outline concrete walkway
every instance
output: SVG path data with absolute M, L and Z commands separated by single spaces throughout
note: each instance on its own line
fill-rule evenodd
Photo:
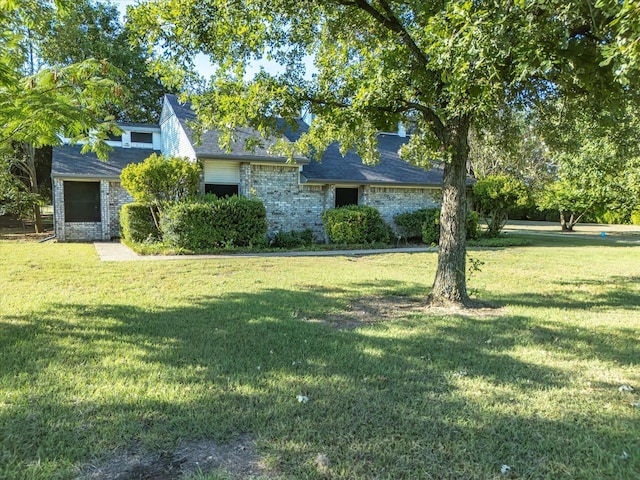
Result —
M 413 253 L 435 251 L 438 249 L 431 247 L 406 247 L 400 248 L 378 249 L 346 250 L 312 251 L 301 251 L 258 253 L 232 254 L 200 255 L 139 255 L 134 252 L 124 244 L 119 242 L 95 242 L 94 244 L 99 257 L 101 261 L 147 261 L 170 260 L 188 260 L 211 259 L 255 257 L 300 257 L 323 256 L 350 256 L 369 255 L 391 253 Z
M 101 261 L 147 261 L 170 260 L 189 260 L 252 257 L 300 257 L 323 256 L 353 256 L 392 253 L 412 253 L 437 251 L 437 248 L 429 247 L 412 247 L 381 249 L 344 250 L 280 252 L 237 254 L 199 255 L 138 255 L 125 245 L 119 242 L 95 242 L 95 247 Z M 503 231 L 508 234 L 523 234 L 553 236 L 581 236 L 640 245 L 640 226 L 626 225 L 577 224 L 574 232 L 561 232 L 559 223 L 545 222 L 510 221 L 505 227 Z

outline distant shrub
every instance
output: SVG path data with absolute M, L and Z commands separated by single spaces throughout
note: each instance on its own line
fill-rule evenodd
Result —
M 151 240 L 156 241 L 160 240 L 160 233 L 157 228 L 154 221 L 150 206 L 145 204 L 137 203 L 130 203 L 122 206 L 120 213 L 120 217 L 121 231 L 124 239 L 134 242 L 140 243 Z
M 634 225 L 640 225 L 640 208 L 636 209 L 631 213 L 631 223 Z
M 285 248 L 292 248 L 314 244 L 314 237 L 311 229 L 304 229 L 306 230 L 298 231 L 294 230 L 276 233 L 271 243 L 272 247 Z
M 630 216 L 628 211 L 626 212 L 621 210 L 615 211 L 607 210 L 595 216 L 594 220 L 598 223 L 611 224 L 628 224 L 630 221 Z
M 389 243 L 391 236 L 391 228 L 385 223 L 378 210 L 370 206 L 346 206 L 328 210 L 323 213 L 322 217 L 325 230 L 329 239 L 332 243 L 341 244 Z
M 473 187 L 473 192 L 476 206 L 484 218 L 487 224 L 486 236 L 498 236 L 510 215 L 518 210 L 525 208 L 530 204 L 530 195 L 529 188 L 521 181 L 507 175 L 491 175 L 477 181 Z
M 267 228 L 266 217 L 266 211 L 261 201 L 237 196 L 222 199 L 211 196 L 207 196 L 197 199 L 177 202 L 167 206 L 163 211 L 161 217 L 161 224 L 164 241 L 171 245 L 191 250 L 204 250 L 218 248 L 228 248 L 234 246 L 254 246 L 264 243 Z

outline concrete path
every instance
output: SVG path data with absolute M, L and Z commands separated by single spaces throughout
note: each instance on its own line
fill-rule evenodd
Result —
M 369 255 L 389 253 L 412 253 L 434 251 L 438 249 L 431 247 L 412 247 L 381 249 L 311 251 L 234 254 L 206 255 L 138 255 L 125 245 L 119 242 L 96 242 L 94 244 L 101 261 L 147 261 L 170 260 L 189 260 L 252 257 L 299 257 L 322 256 L 350 256 Z M 564 233 L 560 230 L 560 223 L 544 222 L 510 221 L 505 227 L 503 231 L 509 233 L 554 236 L 578 236 L 595 237 L 614 241 L 640 245 L 640 226 L 624 225 L 578 224 L 574 232 Z
M 431 247 L 412 247 L 381 249 L 343 250 L 317 251 L 302 251 L 259 253 L 233 254 L 205 255 L 138 255 L 125 245 L 119 242 L 95 242 L 94 244 L 99 257 L 101 261 L 147 261 L 170 260 L 187 260 L 210 259 L 232 258 L 255 257 L 299 257 L 322 256 L 351 256 L 368 255 L 390 253 L 411 253 L 435 251 L 438 249 Z

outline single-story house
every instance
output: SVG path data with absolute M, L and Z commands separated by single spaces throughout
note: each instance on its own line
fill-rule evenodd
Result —
M 378 137 L 381 161 L 375 166 L 365 165 L 355 152 L 348 152 L 343 158 L 337 145 L 330 146 L 319 161 L 297 156 L 292 163 L 268 152 L 269 141 L 252 151 L 246 150 L 244 140 L 256 133 L 248 130 L 238 132 L 238 138 L 229 151 L 220 149 L 217 132 L 207 131 L 197 140 L 188 123 L 196 116 L 188 104 L 181 104 L 175 95 L 165 95 L 159 125 L 125 123 L 120 125 L 122 136 L 112 137 L 108 143 L 114 148 L 106 162 L 99 160 L 95 154 L 80 154 L 80 146 L 64 145 L 54 148 L 52 166 L 55 234 L 59 241 L 109 240 L 120 236 L 119 212 L 122 205 L 133 200 L 120 185 L 120 172 L 127 164 L 141 162 L 154 152 L 197 160 L 203 164 L 200 191 L 222 196 L 233 194 L 258 197 L 264 204 L 267 212 L 268 232 L 311 229 L 318 238 L 325 237 L 321 216 L 326 209 L 351 204 L 369 205 L 378 209 L 387 222 L 393 226 L 393 217 L 399 213 L 439 205 L 443 172 L 439 167 L 426 171 L 401 160 L 397 150 L 408 140 L 403 133 L 381 133 Z M 286 140 L 295 141 L 307 125 L 299 119 L 299 130 L 284 132 Z

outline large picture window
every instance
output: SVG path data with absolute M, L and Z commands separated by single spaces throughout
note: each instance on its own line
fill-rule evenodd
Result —
M 64 181 L 64 196 L 65 222 L 101 222 L 100 190 L 100 182 L 82 182 Z
M 357 188 L 335 188 L 335 208 L 351 205 L 358 205 L 359 189 Z

